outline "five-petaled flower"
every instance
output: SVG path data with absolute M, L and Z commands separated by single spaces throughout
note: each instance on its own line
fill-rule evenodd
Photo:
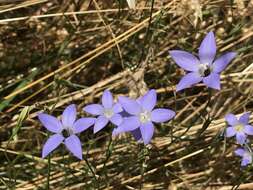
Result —
M 239 148 L 235 150 L 235 154 L 241 157 L 242 157 L 241 166 L 247 166 L 247 165 L 252 163 L 252 153 L 248 150 L 245 148 Z
M 94 118 L 81 118 L 77 120 L 76 119 L 76 106 L 73 104 L 66 107 L 66 108 L 63 112 L 61 120 L 59 120 L 55 117 L 44 113 L 39 113 L 38 117 L 41 122 L 47 130 L 55 134 L 49 137 L 49 138 L 43 146 L 42 155 L 43 159 L 45 157 L 51 152 L 55 149 L 63 142 L 69 151 L 75 156 L 80 159 L 82 159 L 82 149 L 80 139 L 75 135 L 85 130 L 94 124 L 95 120 Z
M 225 117 L 226 120 L 229 126 L 227 127 L 226 132 L 226 137 L 229 137 L 236 136 L 236 139 L 239 144 L 243 144 L 246 142 L 247 136 L 248 135 L 253 135 L 253 126 L 249 125 L 249 119 L 250 113 L 248 112 L 244 114 L 238 120 L 235 115 L 231 114 L 227 114 Z
M 123 108 L 130 116 L 124 118 L 123 122 L 122 123 L 118 128 L 118 132 L 124 132 L 131 131 L 135 138 L 139 140 L 143 140 L 144 144 L 148 144 L 150 141 L 153 135 L 154 131 L 154 127 L 153 122 L 158 123 L 164 122 L 169 120 L 173 118 L 175 116 L 175 112 L 171 110 L 167 109 L 154 109 L 155 106 L 157 102 L 157 95 L 155 90 L 149 90 L 144 96 L 139 98 L 136 100 L 131 99 L 127 97 L 122 97 L 124 96 L 119 97 L 119 101 Z
M 109 90 L 105 90 L 103 93 L 102 98 L 102 105 L 98 104 L 92 104 L 88 105 L 83 108 L 84 111 L 93 115 L 98 115 L 98 116 L 95 122 L 94 129 L 94 133 L 98 132 L 99 131 L 105 127 L 108 123 L 109 121 L 113 123 L 114 125 L 118 126 L 122 121 L 123 120 L 121 115 L 119 113 L 123 111 L 121 105 L 118 103 L 114 103 L 112 94 L 111 93 Z
M 185 51 L 175 50 L 169 51 L 172 58 L 176 63 L 178 65 L 185 70 L 190 72 L 184 76 L 180 81 L 176 87 L 176 91 L 179 91 L 183 89 L 191 87 L 193 85 L 198 83 L 202 81 L 207 86 L 214 89 L 220 90 L 220 74 L 226 67 L 232 59 L 236 56 L 236 52 L 229 52 L 214 60 L 216 55 L 216 44 L 214 34 L 213 32 L 209 32 L 204 39 L 200 45 L 198 55 L 199 55 L 199 59 L 190 53 Z

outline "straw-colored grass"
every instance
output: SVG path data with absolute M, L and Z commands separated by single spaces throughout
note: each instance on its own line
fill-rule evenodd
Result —
M 0 1 L 0 124 L 0 189 L 146 189 L 200 189 L 253 189 L 251 165 L 243 171 L 240 166 L 240 159 L 233 152 L 237 146 L 234 139 L 226 139 L 223 135 L 226 125 L 224 117 L 227 113 L 233 113 L 239 116 L 247 111 L 252 111 L 253 79 L 253 56 L 252 52 L 253 38 L 253 1 L 233 1 L 217 0 L 213 1 L 189 0 L 155 0 L 152 8 L 152 1 L 136 0 L 136 10 L 129 9 L 125 0 L 87 0 L 73 1 L 25 0 L 23 1 Z M 81 109 L 87 104 L 99 101 L 103 90 L 110 89 L 117 98 L 120 94 L 136 98 L 152 88 L 158 92 L 158 106 L 173 109 L 177 112 L 175 120 L 156 126 L 155 134 L 150 145 L 145 147 L 135 142 L 132 136 L 127 133 L 113 138 L 110 145 L 111 132 L 112 128 L 108 127 L 94 136 L 91 129 L 79 135 L 83 143 L 83 154 L 86 160 L 78 161 L 61 146 L 51 154 L 51 161 L 41 158 L 41 151 L 48 134 L 38 121 L 37 114 L 43 110 L 54 115 L 58 116 L 69 103 L 78 104 L 78 116 L 86 116 Z M 218 56 L 227 51 L 235 51 L 239 54 L 221 75 L 221 91 L 212 90 L 211 95 L 202 83 L 181 92 L 175 93 L 175 87 L 184 73 L 170 58 L 168 51 L 172 49 L 183 49 L 197 54 L 200 42 L 208 31 L 214 31 L 218 48 Z M 253 114 L 250 119 L 253 124 Z

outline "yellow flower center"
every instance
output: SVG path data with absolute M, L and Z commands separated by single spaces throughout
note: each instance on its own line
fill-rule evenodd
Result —
M 105 109 L 104 112 L 104 116 L 109 119 L 110 118 L 112 117 L 114 113 L 112 109 Z
M 151 120 L 151 113 L 147 111 L 145 111 L 139 114 L 139 118 L 141 122 L 141 123 L 145 123 Z
M 236 126 L 234 127 L 237 132 L 242 132 L 244 128 L 244 125 L 242 124 L 236 124 L 238 125 L 234 125 Z

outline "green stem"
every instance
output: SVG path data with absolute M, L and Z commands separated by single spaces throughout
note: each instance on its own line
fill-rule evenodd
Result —
M 51 163 L 51 158 L 49 154 L 48 158 L 48 162 L 47 175 L 47 185 L 46 189 L 49 190 L 50 188 L 50 177 Z
M 140 171 L 141 177 L 140 179 L 139 190 L 143 189 L 142 188 L 142 184 L 144 176 L 145 169 L 146 165 L 147 158 L 148 152 L 149 154 L 147 147 L 142 145 L 142 143 L 139 147 L 139 148 L 141 152 L 141 160 L 142 158 L 141 163 L 141 164 L 140 168 L 141 167 Z
M 106 179 L 107 187 L 109 184 L 109 179 L 106 171 L 105 173 L 104 171 L 106 167 L 106 164 L 109 159 L 111 155 L 111 150 L 110 149 L 112 142 L 112 137 L 113 136 L 109 135 L 110 137 L 109 142 L 107 148 L 106 154 L 106 158 L 103 163 L 103 166 L 101 171 L 103 172 L 101 173 L 104 173 Z

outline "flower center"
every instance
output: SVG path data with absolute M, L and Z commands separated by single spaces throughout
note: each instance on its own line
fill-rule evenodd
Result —
M 236 124 L 238 125 L 234 125 L 236 126 L 234 127 L 237 132 L 242 132 L 244 128 L 244 125 L 242 124 Z
M 111 109 L 104 109 L 104 116 L 107 118 L 111 118 L 114 114 L 113 110 Z
M 147 111 L 145 111 L 139 114 L 139 118 L 141 122 L 141 123 L 145 123 L 150 121 L 151 119 L 151 113 Z
M 198 70 L 198 71 L 200 75 L 200 76 L 205 77 L 207 77 L 212 71 L 212 67 L 210 66 L 206 63 L 202 64 L 200 64 Z
M 73 134 L 75 133 L 73 132 L 72 128 L 68 127 L 64 127 L 64 128 L 61 133 L 62 133 L 63 137 L 66 138 L 72 135 Z

